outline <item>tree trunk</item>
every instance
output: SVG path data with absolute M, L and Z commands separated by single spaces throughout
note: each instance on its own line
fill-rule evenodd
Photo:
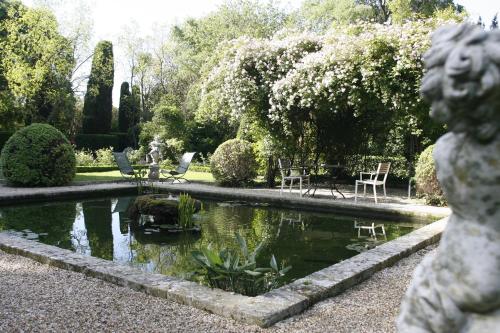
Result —
M 272 188 L 275 186 L 276 166 L 275 160 L 274 160 L 273 156 L 269 156 L 268 159 L 267 163 L 266 178 L 266 183 L 267 187 Z

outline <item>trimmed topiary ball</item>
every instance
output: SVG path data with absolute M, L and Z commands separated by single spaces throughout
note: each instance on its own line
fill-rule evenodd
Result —
M 0 158 L 0 165 L 6 180 L 15 185 L 28 186 L 55 186 L 67 184 L 74 178 L 76 170 L 76 161 L 73 147 L 63 134 L 55 128 L 47 124 L 40 124 L 36 123 L 26 127 L 16 132 L 6 143 L 2 150 Z
M 214 177 L 219 183 L 229 185 L 240 186 L 253 180 L 257 174 L 257 166 L 256 158 L 251 145 L 248 141 L 237 139 L 232 139 L 221 144 L 216 150 L 212 156 L 210 161 L 211 171 Z
M 443 192 L 437 178 L 436 173 L 435 164 L 433 156 L 434 145 L 431 145 L 424 150 L 419 157 L 415 169 L 415 176 L 417 196 L 425 198 L 426 202 L 433 205 L 444 205 L 446 202 Z

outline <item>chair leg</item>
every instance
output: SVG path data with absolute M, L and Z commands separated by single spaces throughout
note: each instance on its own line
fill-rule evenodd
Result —
M 300 197 L 302 197 L 302 178 L 300 178 L 299 181 L 299 189 Z
M 285 180 L 283 177 L 282 179 L 280 193 L 281 196 L 283 193 L 284 188 Z
M 177 177 L 179 178 L 175 178 L 180 182 L 178 183 L 182 183 L 180 181 L 180 179 L 183 179 L 186 183 L 190 183 L 190 181 L 183 177 Z
M 363 196 L 366 197 L 366 189 L 367 185 L 365 183 L 364 186 L 364 192 Z
M 289 187 L 290 194 L 292 192 L 293 182 L 293 177 L 290 181 L 290 189 Z
M 374 195 L 375 203 L 377 203 L 377 200 L 376 187 L 374 183 L 373 187 L 373 191 Z
M 354 201 L 357 202 L 357 196 L 358 186 L 358 182 L 356 179 L 355 184 L 355 196 Z
M 384 182 L 383 187 L 384 195 L 385 199 L 387 197 L 386 194 L 386 186 Z

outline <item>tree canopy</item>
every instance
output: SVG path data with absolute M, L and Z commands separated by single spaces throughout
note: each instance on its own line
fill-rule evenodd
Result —
M 58 33 L 58 26 L 55 17 L 47 10 L 30 8 L 23 5 L 18 1 L 8 1 L 0 2 L 0 127 L 10 129 L 36 122 L 48 122 L 67 134 L 73 120 L 74 99 L 71 87 L 71 75 L 75 64 L 72 52 L 71 42 Z

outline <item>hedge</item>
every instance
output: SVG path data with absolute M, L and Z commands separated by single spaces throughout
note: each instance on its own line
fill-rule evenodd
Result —
M 120 144 L 119 139 L 117 135 L 105 134 L 77 134 L 75 137 L 75 144 L 77 149 L 85 149 L 93 151 L 103 148 L 113 147 L 113 149 L 117 151 L 120 150 Z
M 121 151 L 128 147 L 132 147 L 135 145 L 134 144 L 127 133 L 117 132 L 112 132 L 111 135 L 115 135 L 117 137 L 118 141 L 118 145 L 116 148 L 116 150 Z

